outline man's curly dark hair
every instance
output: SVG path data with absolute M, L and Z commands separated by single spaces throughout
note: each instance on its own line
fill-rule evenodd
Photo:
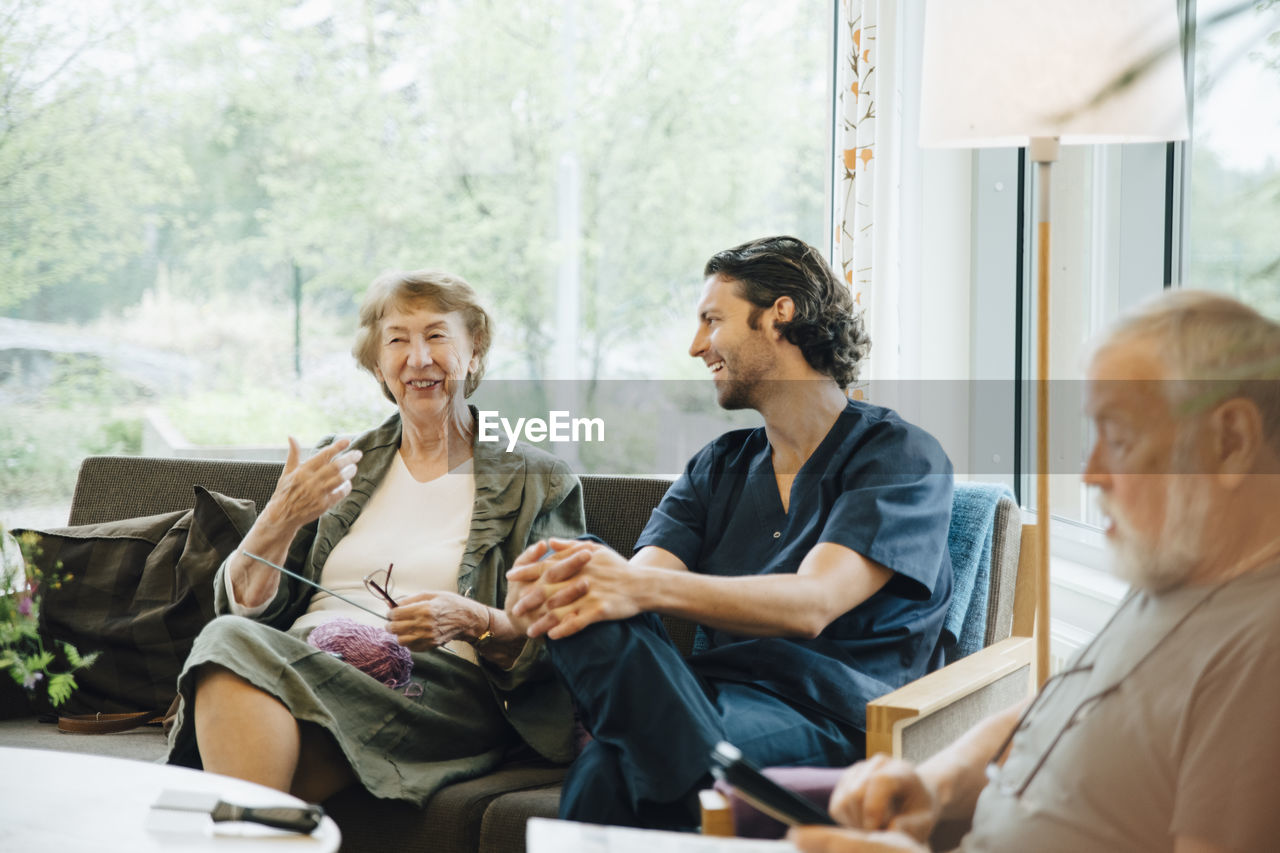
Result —
M 800 348 L 808 364 L 845 388 L 857 379 L 860 364 L 869 352 L 871 342 L 860 311 L 856 311 L 849 288 L 835 274 L 821 252 L 793 236 L 775 236 L 754 240 L 716 254 L 705 264 L 704 276 L 719 275 L 738 282 L 742 296 L 756 307 L 748 319 L 752 329 L 758 328 L 759 314 L 784 296 L 790 297 L 797 310 L 790 322 L 775 324 L 785 339 Z

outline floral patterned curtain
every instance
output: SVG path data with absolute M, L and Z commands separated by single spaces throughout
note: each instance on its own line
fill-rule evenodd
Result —
M 897 272 L 893 238 L 897 232 L 896 222 L 898 179 L 893 151 L 899 124 L 899 100 L 893 90 L 895 53 L 892 34 L 895 11 L 893 0 L 840 0 L 838 59 L 838 144 L 835 216 L 836 257 L 871 333 L 873 346 L 870 359 L 851 394 L 862 397 L 869 379 L 895 375 L 898 358 L 896 288 Z

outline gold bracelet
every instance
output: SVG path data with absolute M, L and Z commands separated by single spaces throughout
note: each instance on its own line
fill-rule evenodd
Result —
M 478 648 L 492 640 L 494 636 L 492 629 L 492 623 L 493 609 L 486 606 L 486 611 L 488 615 L 488 623 L 485 631 L 474 640 L 472 646 Z

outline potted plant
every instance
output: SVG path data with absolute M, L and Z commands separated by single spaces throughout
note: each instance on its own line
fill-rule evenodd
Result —
M 36 559 L 40 552 L 39 534 L 25 531 L 16 537 L 0 528 L 0 667 L 25 693 L 30 705 L 37 708 L 47 705 L 55 708 L 67 701 L 77 687 L 74 673 L 91 665 L 98 656 L 97 652 L 82 656 L 72 644 L 61 641 L 46 643 L 39 630 L 39 619 L 41 599 L 45 590 L 60 588 L 63 583 L 72 579 L 71 575 L 62 576 L 59 562 L 51 573 L 41 570 Z

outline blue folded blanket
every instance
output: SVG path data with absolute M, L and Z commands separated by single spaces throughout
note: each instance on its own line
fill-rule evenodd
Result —
M 946 663 L 981 649 L 984 643 L 988 604 L 993 534 L 997 504 L 1004 495 L 1013 498 L 1013 492 L 1004 484 L 973 482 L 956 482 L 948 541 L 953 570 L 953 593 L 940 640 Z

